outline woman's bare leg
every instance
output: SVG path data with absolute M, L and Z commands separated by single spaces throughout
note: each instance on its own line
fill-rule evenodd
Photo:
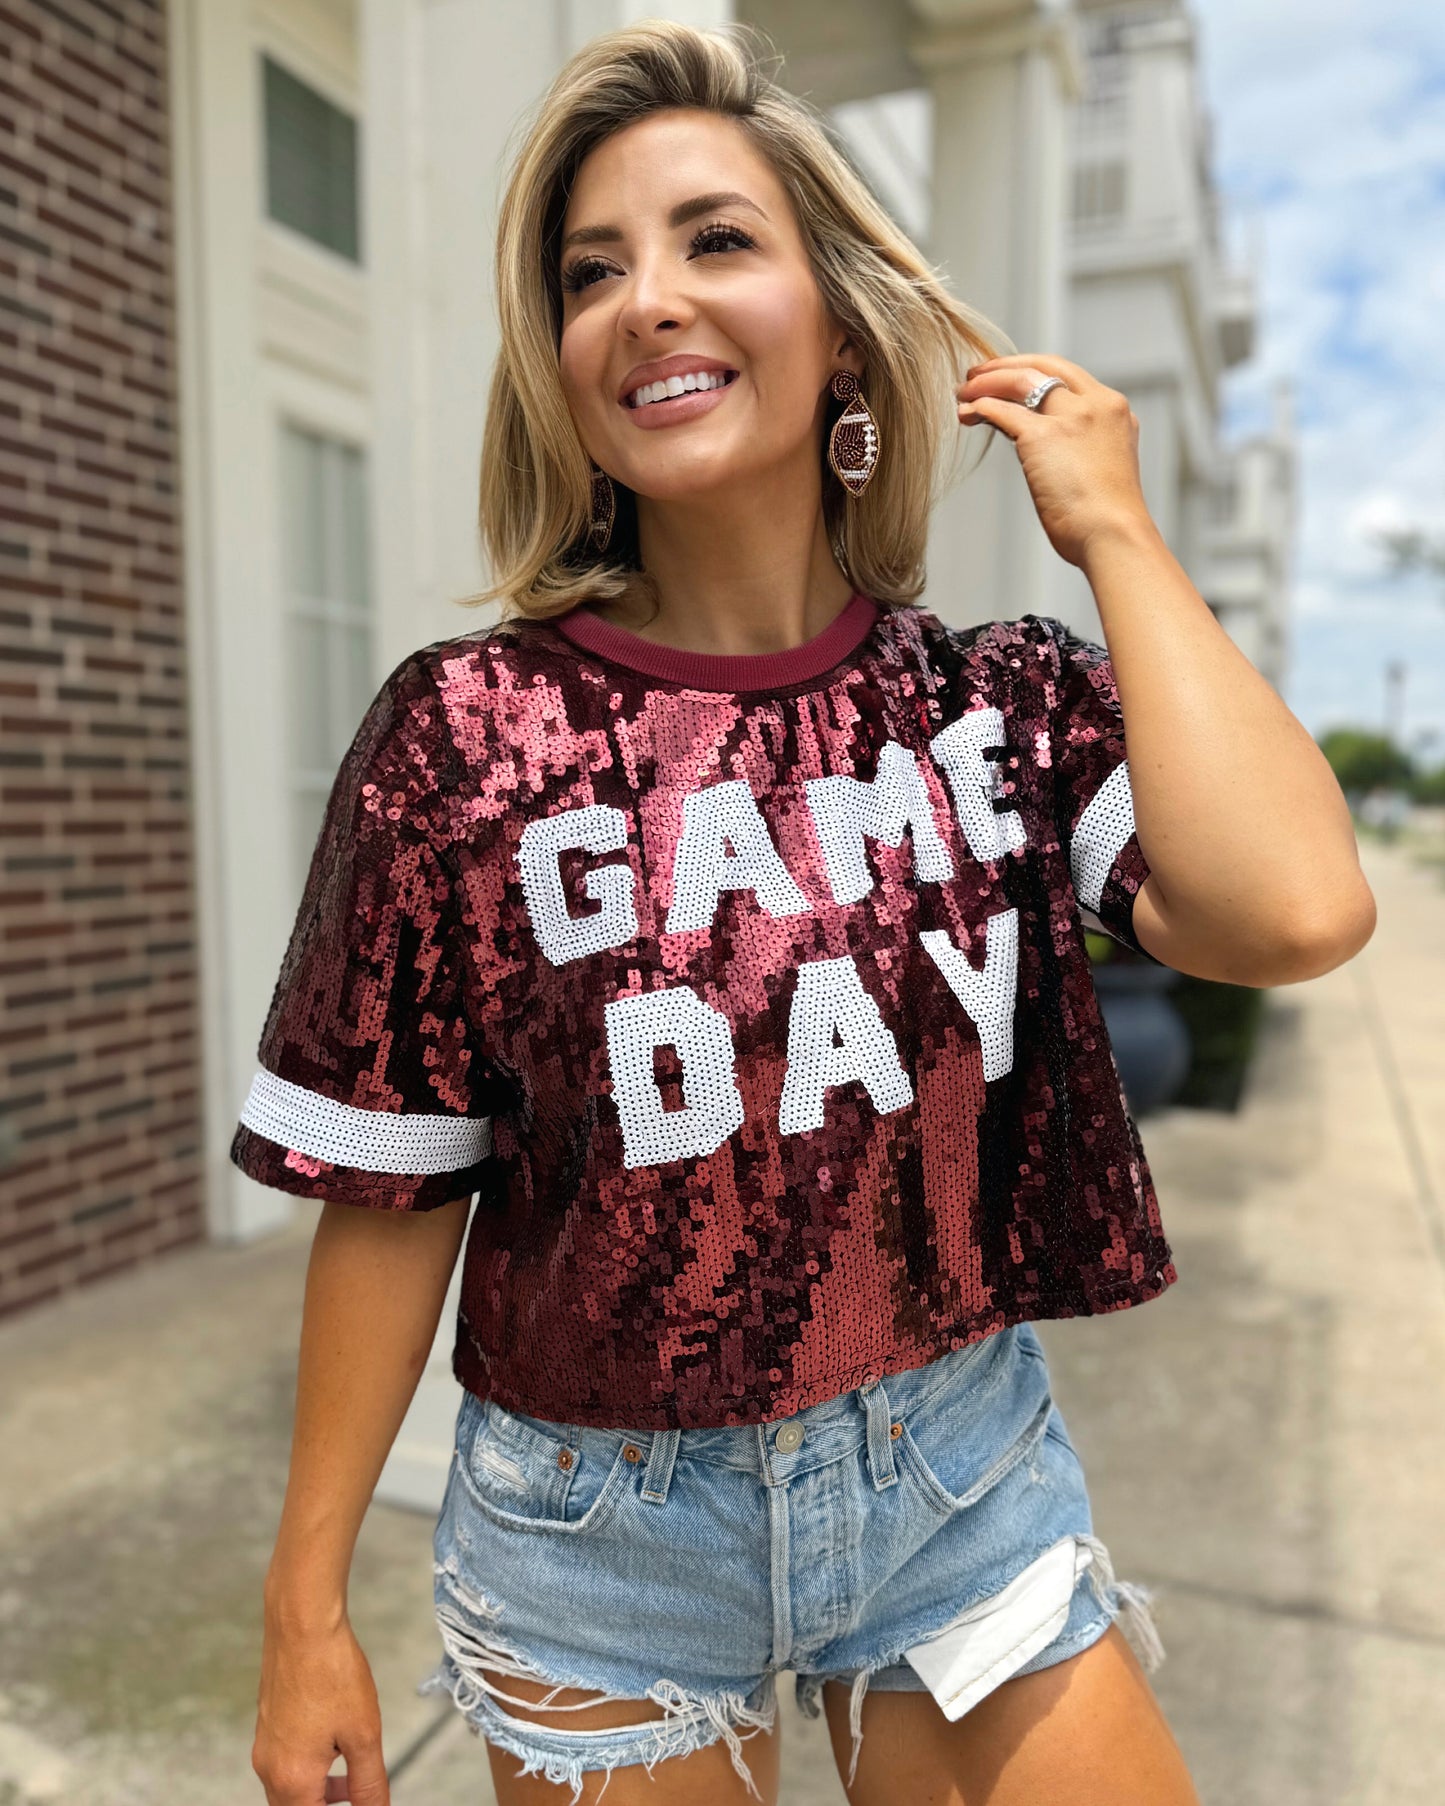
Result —
M 719 1739 L 698 1750 L 657 1763 L 650 1773 L 640 1764 L 606 1770 L 586 1771 L 578 1806 L 593 1806 L 607 1784 L 602 1806 L 759 1806 L 758 1796 L 751 1793 L 733 1765 L 726 1741 Z M 519 1776 L 520 1759 L 489 1743 L 488 1752 L 498 1806 L 567 1806 L 573 1789 L 535 1774 Z M 744 1757 L 761 1796 L 762 1806 L 777 1806 L 780 1762 L 780 1725 L 776 1720 L 770 1733 L 748 1727 L 740 1732 Z M 598 1698 L 594 1706 L 564 1714 L 568 1729 L 601 1729 L 662 1718 L 664 1709 L 653 1701 Z M 541 1682 L 489 1672 L 488 1678 L 516 1697 L 543 1698 L 553 1690 Z M 510 1716 L 556 1725 L 556 1714 L 508 1704 L 503 1708 Z M 552 1695 L 552 1705 L 593 1697 L 584 1691 L 563 1689 Z
M 1069 1660 L 1003 1683 L 956 1722 L 946 1719 L 929 1693 L 866 1691 L 862 1708 L 863 1736 L 854 1784 L 845 1790 L 852 1806 L 1038 1806 L 1045 1801 L 1071 1806 L 1199 1806 L 1198 1797 L 1180 1751 L 1145 1674 L 1117 1624 L 1095 1643 Z M 829 1681 L 822 1690 L 838 1775 L 846 1777 L 852 1752 L 847 1684 Z

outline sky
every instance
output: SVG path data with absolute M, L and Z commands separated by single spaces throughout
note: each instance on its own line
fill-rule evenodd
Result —
M 1312 734 L 1339 723 L 1382 729 L 1387 719 L 1386 661 L 1403 658 L 1408 668 L 1395 738 L 1429 765 L 1445 762 L 1445 579 L 1394 576 L 1371 535 L 1383 527 L 1412 526 L 1445 537 L 1445 7 L 1407 0 L 1193 0 L 1205 109 L 1212 123 L 1214 177 L 1226 203 L 1227 240 L 1244 252 L 1257 243 L 1260 308 L 1254 357 L 1225 376 L 1225 439 L 1268 426 L 1272 385 L 1281 375 L 1292 380 L 1297 418 L 1300 491 L 1285 700 Z

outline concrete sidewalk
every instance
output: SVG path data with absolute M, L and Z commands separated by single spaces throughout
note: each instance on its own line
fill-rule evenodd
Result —
M 1208 1806 L 1414 1806 L 1445 1799 L 1445 1754 L 1439 1734 L 1445 1687 L 1445 1550 L 1439 1532 L 1445 1497 L 1445 887 L 1393 850 L 1366 843 L 1361 855 L 1380 909 L 1376 937 L 1356 960 L 1321 979 L 1272 992 L 1246 1105 L 1236 1118 L 1175 1110 L 1141 1125 L 1182 1282 L 1151 1306 L 1112 1318 L 1043 1325 L 1057 1393 L 1089 1475 L 1097 1525 L 1122 1575 L 1152 1584 L 1167 1660 L 1154 1682 Z
M 1445 886 L 1399 850 L 1366 843 L 1362 854 L 1381 909 L 1376 938 L 1354 962 L 1322 979 L 1273 992 L 1246 1105 L 1236 1117 L 1172 1109 L 1141 1124 L 1182 1281 L 1151 1307 L 1041 1327 L 1058 1396 L 1089 1475 L 1097 1525 L 1121 1576 L 1151 1585 L 1168 1660 L 1153 1680 L 1209 1806 L 1427 1806 L 1445 1797 L 1445 1757 L 1437 1732 L 1445 1686 L 1445 1554 L 1437 1530 L 1445 1497 Z M 83 1799 L 94 1806 L 147 1806 L 197 1796 L 219 1806 L 262 1798 L 248 1765 L 255 1697 L 260 1585 L 283 1493 L 308 1223 L 249 1250 L 197 1249 L 0 1327 L 0 1806 Z M 448 1705 L 412 1691 L 438 1653 L 430 1606 L 430 1520 L 376 1505 L 358 1547 L 351 1604 L 382 1698 L 395 1806 L 484 1806 L 491 1796 L 485 1752 Z M 798 1716 L 784 1676 L 785 1806 L 841 1803 L 823 1725 Z

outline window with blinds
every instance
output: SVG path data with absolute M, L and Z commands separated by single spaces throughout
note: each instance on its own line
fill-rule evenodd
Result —
M 1072 170 L 1072 216 L 1074 221 L 1083 224 L 1117 221 L 1124 216 L 1126 201 L 1126 164 L 1121 160 L 1077 163 Z
M 293 883 L 299 896 L 320 828 L 326 802 L 339 765 L 378 686 L 374 674 L 372 612 L 368 552 L 364 456 L 360 449 L 286 422 L 281 433 L 282 553 L 286 593 L 285 652 L 287 670 Z
M 267 55 L 263 55 L 264 125 L 267 211 L 270 218 L 350 261 L 360 263 L 358 168 L 358 125 L 356 119 Z

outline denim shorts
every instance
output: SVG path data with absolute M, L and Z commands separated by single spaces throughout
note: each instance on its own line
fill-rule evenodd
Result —
M 444 1655 L 419 1692 L 449 1692 L 474 1731 L 580 1798 L 584 1772 L 659 1761 L 725 1738 L 736 1770 L 757 1795 L 742 1744 L 775 1723 L 777 1673 L 793 1671 L 798 1708 L 816 1718 L 824 1680 L 849 1681 L 853 1769 L 857 1765 L 865 1687 L 930 1692 L 953 1719 L 1006 1679 L 1071 1658 L 1102 1636 L 1116 1617 L 1146 1669 L 1163 1659 L 1145 1588 L 1115 1580 L 1107 1549 L 1094 1535 L 1084 1473 L 1051 1390 L 1044 1351 L 1031 1324 L 1021 1324 L 767 1424 L 653 1432 L 554 1424 L 463 1393 L 446 1491 L 435 1533 L 434 1596 Z M 564 1688 L 649 1703 L 662 1713 L 610 1729 L 568 1728 Z M 535 1701 L 507 1688 L 507 1677 L 525 1677 L 554 1689 Z M 509 1704 L 537 1713 L 542 1722 L 512 1714 Z

